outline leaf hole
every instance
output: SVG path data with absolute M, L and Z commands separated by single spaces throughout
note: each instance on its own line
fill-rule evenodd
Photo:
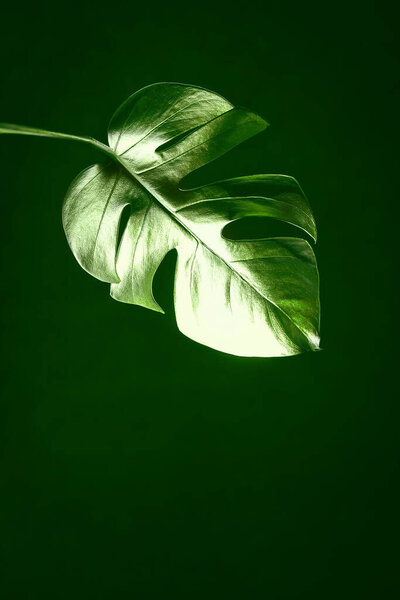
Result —
M 128 205 L 123 208 L 120 218 L 118 226 L 117 247 L 118 249 L 124 232 L 127 226 L 127 224 L 131 215 L 131 205 Z
M 167 150 L 176 145 L 188 137 L 193 133 L 202 127 L 203 127 L 204 123 L 188 130 L 187 131 L 176 136 L 159 146 L 156 150 L 157 153 L 161 153 Z

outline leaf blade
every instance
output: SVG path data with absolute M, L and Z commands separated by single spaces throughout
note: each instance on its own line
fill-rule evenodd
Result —
M 162 312 L 153 295 L 152 284 L 155 272 L 168 251 L 176 248 L 178 255 L 175 277 L 175 309 L 178 327 L 184 334 L 198 342 L 221 351 L 244 356 L 278 356 L 296 354 L 308 349 L 317 349 L 319 344 L 319 277 L 314 254 L 308 242 L 299 238 L 269 238 L 234 242 L 223 237 L 222 230 L 229 222 L 250 216 L 266 216 L 291 223 L 316 239 L 315 222 L 307 200 L 297 182 L 288 176 L 254 176 L 237 178 L 187 190 L 179 188 L 181 179 L 266 127 L 265 121 L 251 112 L 236 108 L 216 94 L 196 88 L 174 84 L 158 84 L 139 91 L 120 108 L 111 120 L 110 143 L 120 164 L 111 166 L 115 170 L 126 170 L 121 178 L 127 187 L 114 205 L 111 176 L 94 195 L 103 208 L 101 219 L 97 208 L 97 235 L 89 226 L 91 243 L 72 249 L 96 277 L 111 280 L 111 295 L 117 300 L 137 304 Z M 117 250 L 118 215 L 129 201 L 132 213 Z M 81 257 L 92 247 L 92 264 Z M 75 210 L 74 216 L 79 220 L 84 212 Z M 79 199 L 85 207 L 84 193 Z M 110 201 L 116 210 L 109 210 Z

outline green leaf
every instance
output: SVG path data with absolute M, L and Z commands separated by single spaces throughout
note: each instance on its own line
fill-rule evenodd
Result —
M 111 294 L 115 299 L 163 312 L 153 297 L 152 283 L 155 273 L 166 254 L 173 249 L 177 250 L 174 297 L 177 325 L 183 333 L 198 342 L 227 353 L 244 356 L 284 356 L 319 347 L 319 279 L 314 253 L 309 243 L 302 238 L 288 237 L 233 241 L 224 237 L 223 230 L 228 223 L 247 217 L 269 217 L 293 224 L 316 240 L 316 227 L 309 205 L 299 185 L 293 178 L 280 175 L 261 175 L 231 179 L 192 189 L 182 188 L 182 179 L 265 128 L 267 123 L 256 114 L 233 106 L 218 94 L 193 86 L 163 83 L 149 86 L 132 95 L 115 113 L 109 127 L 109 148 L 90 138 L 67 137 L 92 143 L 115 159 L 109 164 L 92 166 L 77 177 L 69 189 L 63 207 L 63 223 L 69 244 L 80 265 L 98 279 L 111 283 Z M 125 206 L 130 206 L 130 216 L 119 243 L 120 219 Z M 12 126 L 0 125 L 0 133 L 30 133 L 35 130 L 12 131 Z M 64 136 L 38 130 L 40 135 Z

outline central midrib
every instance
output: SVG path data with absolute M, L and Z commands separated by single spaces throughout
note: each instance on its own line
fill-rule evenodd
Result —
M 124 161 L 110 148 L 112 154 L 117 161 L 132 178 L 144 189 L 146 193 L 150 195 L 154 202 L 171 218 L 183 229 L 193 237 L 197 242 L 203 246 L 212 254 L 221 261 L 239 278 L 289 319 L 293 324 L 306 339 L 308 343 L 310 343 L 307 336 L 286 312 L 263 293 L 245 277 L 234 268 L 231 263 L 228 262 L 218 254 L 202 240 L 178 217 L 176 213 L 171 210 L 163 203 L 162 198 L 152 190 L 149 190 L 142 179 L 137 174 L 130 171 Z

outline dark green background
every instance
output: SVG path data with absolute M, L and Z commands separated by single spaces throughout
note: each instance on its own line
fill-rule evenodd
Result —
M 224 355 L 192 342 L 177 331 L 171 310 L 173 257 L 168 257 L 157 278 L 156 295 L 169 309 L 167 317 L 111 300 L 107 286 L 88 276 L 74 260 L 63 234 L 60 211 L 62 198 L 74 175 L 101 156 L 80 144 L 3 135 L 0 140 L 2 334 L 1 491 L 0 497 L 2 573 L 0 585 L 6 599 L 128 598 L 169 600 L 214 598 L 329 599 L 395 598 L 397 586 L 398 551 L 396 482 L 399 453 L 399 405 L 390 384 L 398 366 L 394 291 L 398 261 L 396 209 L 398 200 L 399 80 L 396 18 L 389 4 L 368 1 L 338 4 L 265 4 L 261 6 L 149 5 L 109 3 L 108 7 L 81 5 L 13 5 L 3 10 L 1 29 L 2 86 L 0 120 L 96 137 L 104 142 L 108 120 L 117 106 L 134 91 L 156 81 L 178 81 L 207 87 L 263 115 L 272 127 L 204 171 L 204 179 L 258 173 L 285 173 L 297 177 L 310 200 L 318 223 L 319 239 L 316 250 L 321 276 L 322 352 L 283 359 L 245 359 Z

